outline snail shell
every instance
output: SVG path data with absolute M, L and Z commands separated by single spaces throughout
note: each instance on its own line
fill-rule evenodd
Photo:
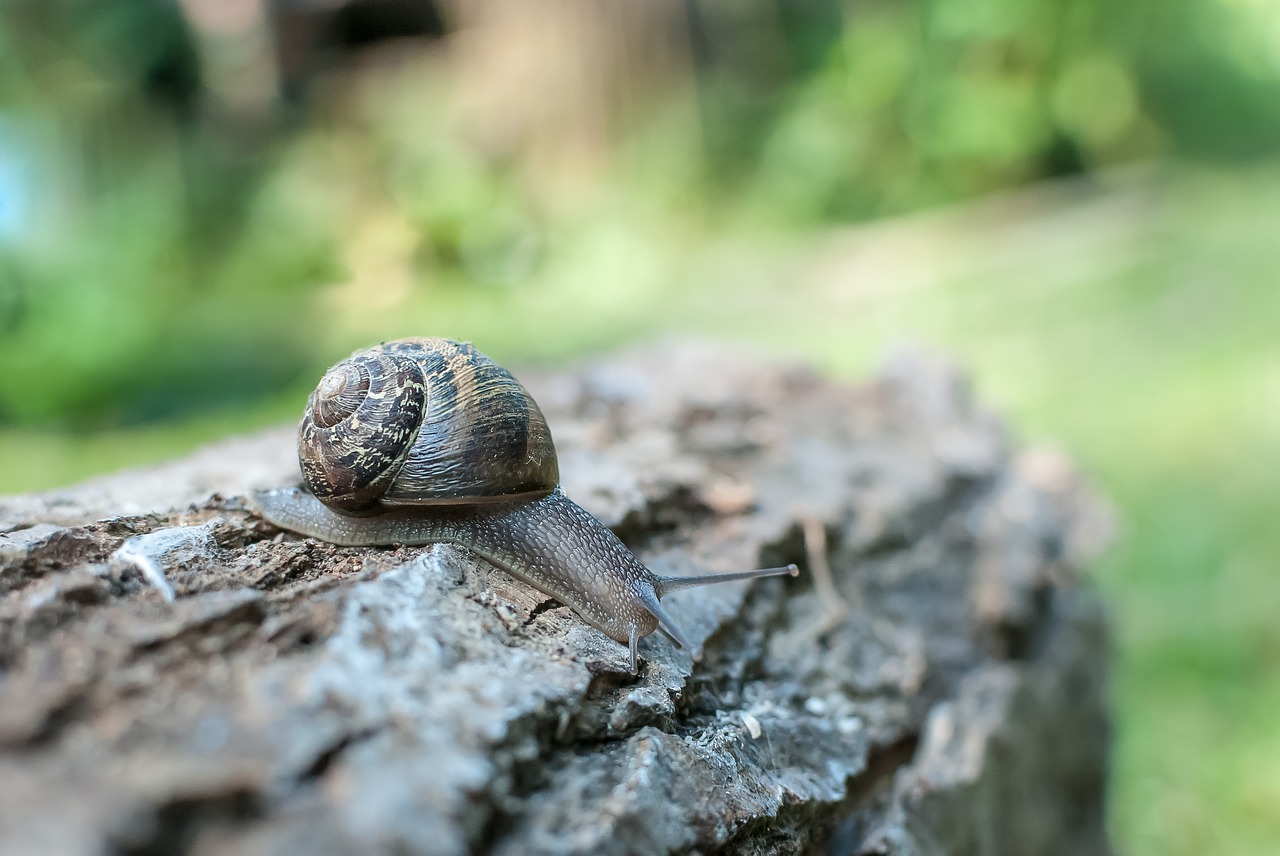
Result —
M 589 624 L 629 647 L 631 671 L 637 672 L 638 640 L 659 628 L 697 657 L 697 647 L 663 608 L 660 598 L 671 591 L 719 582 L 799 572 L 795 565 L 741 572 L 675 577 L 655 575 L 607 528 L 558 489 L 558 463 L 547 422 L 534 400 L 510 374 L 467 343 L 424 337 L 389 342 L 351 356 L 327 371 L 309 400 L 299 430 L 299 462 L 308 492 L 286 489 L 254 493 L 249 501 L 265 519 L 285 529 L 347 546 L 450 543 L 466 548 L 570 607 Z
M 309 399 L 299 430 L 299 462 L 306 486 L 327 506 L 352 513 L 368 512 L 382 506 L 482 503 L 548 495 L 559 482 L 558 463 L 549 427 L 535 401 L 508 372 L 468 344 L 442 339 L 422 338 L 393 341 L 358 353 L 330 368 Z

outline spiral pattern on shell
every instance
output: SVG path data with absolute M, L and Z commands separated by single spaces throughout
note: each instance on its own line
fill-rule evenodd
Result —
M 557 460 L 548 425 L 534 400 L 508 372 L 470 345 L 443 339 L 403 339 L 362 351 L 330 368 L 310 397 L 299 431 L 299 460 L 305 484 L 319 499 L 336 510 L 357 514 L 386 506 L 424 504 L 469 504 L 549 494 L 559 481 Z

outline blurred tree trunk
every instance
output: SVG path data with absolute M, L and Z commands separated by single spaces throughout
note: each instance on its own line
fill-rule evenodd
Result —
M 281 854 L 633 853 L 1102 854 L 1107 733 L 1105 619 L 1078 575 L 1105 535 L 1105 521 L 1066 461 L 1045 452 L 1012 453 L 999 420 L 973 402 L 954 371 L 919 356 L 896 359 L 875 382 L 849 389 L 727 349 L 671 343 L 530 383 L 558 437 L 565 487 L 664 574 L 799 561 L 806 575 L 674 594 L 667 606 L 707 652 L 698 664 L 659 635 L 643 640 L 641 674 L 629 675 L 626 650 L 551 600 L 458 548 L 343 549 L 279 533 L 243 509 L 241 492 L 296 480 L 292 427 L 223 444 L 183 460 L 50 494 L 0 499 L 0 832 L 0 854 Z

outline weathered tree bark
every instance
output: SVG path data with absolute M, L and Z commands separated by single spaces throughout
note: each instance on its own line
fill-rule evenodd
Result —
M 1104 615 L 1077 575 L 1106 534 L 1105 517 L 1063 459 L 1046 451 L 1012 454 L 1000 421 L 971 401 L 961 378 L 941 364 L 912 355 L 893 360 L 875 381 L 852 389 L 716 347 L 683 344 L 638 351 L 586 370 L 529 381 L 557 436 L 566 492 L 613 527 L 656 570 L 729 569 L 796 561 L 804 575 L 673 594 L 668 608 L 707 651 L 698 664 L 659 635 L 643 640 L 641 674 L 629 675 L 625 650 L 552 601 L 457 548 L 342 549 L 280 533 L 245 511 L 245 490 L 297 481 L 291 428 L 229 442 L 166 466 L 0 503 L 0 853 L 21 854 L 249 854 L 666 853 L 1105 854 L 1103 812 L 1107 734 Z

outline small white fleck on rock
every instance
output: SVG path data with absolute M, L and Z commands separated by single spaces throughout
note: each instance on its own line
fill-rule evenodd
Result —
M 851 735 L 863 729 L 863 724 L 860 717 L 855 715 L 840 718 L 837 723 L 837 730 L 843 735 Z

